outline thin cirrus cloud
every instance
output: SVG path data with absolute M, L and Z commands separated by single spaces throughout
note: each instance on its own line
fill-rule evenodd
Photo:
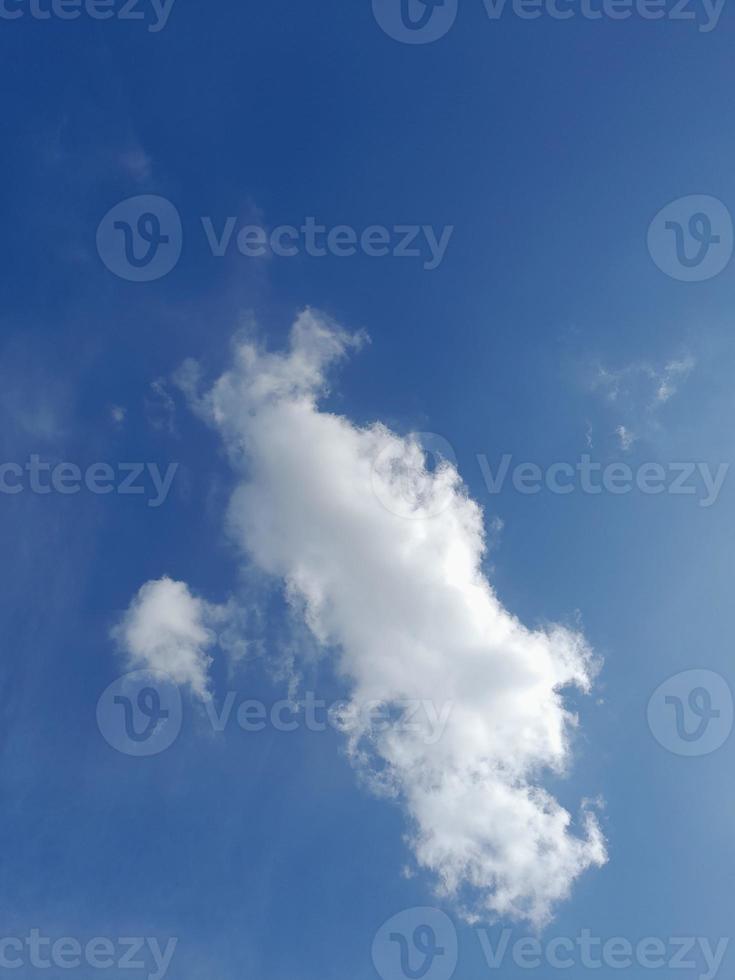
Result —
M 408 820 L 410 845 L 417 864 L 431 874 L 439 895 L 453 900 L 468 918 L 499 916 L 543 925 L 583 871 L 606 862 L 606 845 L 594 811 L 583 802 L 576 829 L 571 816 L 542 785 L 543 773 L 563 774 L 569 767 L 576 717 L 565 699 L 565 688 L 589 692 L 597 664 L 581 633 L 559 626 L 530 630 L 504 608 L 482 571 L 485 543 L 482 513 L 448 462 L 429 470 L 417 441 L 396 435 L 380 423 L 362 427 L 320 408 L 330 369 L 361 343 L 320 314 L 307 309 L 295 319 L 287 352 L 271 354 L 249 340 L 236 344 L 232 365 L 202 397 L 194 391 L 198 371 L 191 361 L 184 372 L 192 405 L 219 431 L 238 477 L 226 520 L 246 564 L 281 580 L 297 602 L 314 637 L 334 656 L 336 669 L 349 686 L 353 709 L 343 719 L 351 761 L 374 790 L 399 802 Z M 125 638 L 150 665 L 153 650 L 158 668 L 171 661 L 198 694 L 207 690 L 206 611 L 183 584 L 164 580 L 168 614 L 160 619 L 167 640 L 158 645 L 151 630 L 136 625 L 162 583 L 147 583 L 127 613 Z M 359 706 L 375 701 L 395 708 L 409 699 L 432 705 L 437 715 L 450 704 L 440 738 L 431 738 L 424 714 L 412 724 L 375 725 Z M 185 656 L 178 662 L 172 654 L 174 600 L 181 604 Z
M 658 364 L 645 361 L 635 361 L 616 369 L 610 369 L 599 363 L 585 365 L 584 384 L 586 388 L 600 396 L 607 413 L 615 421 L 613 432 L 617 448 L 627 453 L 638 443 L 654 442 L 663 432 L 663 414 L 667 405 L 678 393 L 696 367 L 696 360 L 687 352 L 678 357 L 666 359 Z M 593 448 L 593 429 L 588 421 L 586 439 L 588 448 Z M 603 431 L 609 424 L 602 422 Z
M 609 403 L 622 404 L 631 408 L 645 409 L 652 411 L 672 398 L 687 379 L 697 364 L 695 360 L 689 353 L 679 358 L 669 359 L 660 367 L 643 362 L 632 363 L 618 370 L 610 370 L 598 365 L 591 382 L 591 389 L 601 391 Z

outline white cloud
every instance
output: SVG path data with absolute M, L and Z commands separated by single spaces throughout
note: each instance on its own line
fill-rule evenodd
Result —
M 176 413 L 176 406 L 164 379 L 159 378 L 150 383 L 150 393 L 145 400 L 146 413 L 151 426 L 158 431 L 172 435 L 176 433 L 175 417 Z
M 665 403 L 676 394 L 679 384 L 687 378 L 695 366 L 695 361 L 690 355 L 681 359 L 669 361 L 656 379 L 657 385 L 655 399 L 656 403 Z
M 543 924 L 583 871 L 606 860 L 605 844 L 594 814 L 584 805 L 576 833 L 570 814 L 541 786 L 544 772 L 564 773 L 570 761 L 570 736 L 578 720 L 565 702 L 565 688 L 590 689 L 594 661 L 582 635 L 559 626 L 529 630 L 504 608 L 481 570 L 485 544 L 481 509 L 467 496 L 456 470 L 447 463 L 429 472 L 416 443 L 377 423 L 363 428 L 319 408 L 328 368 L 361 342 L 313 311 L 304 311 L 294 324 L 288 353 L 267 353 L 250 341 L 237 344 L 232 367 L 194 404 L 220 431 L 240 480 L 229 507 L 229 528 L 250 562 L 265 573 L 280 577 L 302 606 L 311 632 L 334 654 L 339 673 L 350 686 L 354 708 L 374 700 L 394 707 L 406 699 L 426 699 L 437 713 L 452 704 L 441 739 L 427 738 L 431 722 L 418 716 L 412 726 L 371 726 L 365 711 L 348 712 L 348 746 L 353 762 L 374 788 L 401 801 L 409 820 L 411 845 L 417 864 L 433 873 L 440 894 L 454 898 L 468 917 L 497 914 Z M 185 642 L 180 670 L 199 691 L 205 688 L 207 636 L 199 606 L 183 585 L 164 580 L 144 587 L 129 616 L 128 637 L 139 656 L 160 665 L 177 660 L 173 648 Z
M 654 411 L 673 397 L 677 392 L 681 383 L 686 380 L 696 365 L 694 358 L 687 354 L 680 358 L 668 360 L 663 366 L 654 366 L 645 362 L 635 362 L 614 371 L 598 365 L 592 381 L 592 389 L 601 391 L 606 401 L 635 412 Z
M 189 685 L 196 696 L 204 700 L 208 698 L 208 670 L 211 660 L 208 651 L 217 639 L 207 624 L 216 618 L 217 609 L 191 594 L 186 584 L 164 577 L 159 580 L 149 581 L 140 588 L 113 634 L 125 652 L 131 669 L 145 668 L 166 673 L 179 685 Z
M 633 432 L 632 432 L 623 425 L 619 425 L 615 430 L 619 440 L 620 448 L 624 451 L 630 450 L 637 438 Z
M 616 370 L 611 370 L 598 364 L 589 373 L 588 384 L 591 390 L 600 393 L 609 410 L 615 413 L 617 425 L 615 429 L 620 448 L 627 452 L 640 439 L 654 439 L 660 433 L 662 426 L 660 419 L 663 408 L 678 392 L 697 364 L 692 356 L 686 354 L 678 358 L 670 359 L 657 366 L 643 361 L 632 362 Z

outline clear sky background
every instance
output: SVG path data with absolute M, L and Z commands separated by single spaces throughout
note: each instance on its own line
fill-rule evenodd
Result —
M 48 461 L 180 464 L 169 495 L 159 508 L 145 495 L 0 494 L 3 653 L 0 710 L 0 935 L 177 937 L 180 941 L 168 976 L 188 980 L 376 978 L 370 947 L 381 923 L 405 908 L 435 905 L 454 919 L 459 939 L 458 979 L 489 974 L 474 928 L 535 934 L 528 922 L 463 920 L 454 902 L 436 896 L 429 873 L 411 866 L 405 812 L 360 785 L 336 732 L 212 732 L 192 691 L 183 691 L 183 729 L 170 749 L 143 760 L 115 751 L 100 734 L 95 716 L 98 697 L 127 667 L 109 634 L 142 584 L 168 575 L 213 604 L 238 596 L 250 652 L 235 668 L 216 653 L 211 682 L 219 704 L 228 689 L 270 704 L 288 693 L 288 679 L 273 668 L 295 645 L 277 581 L 264 597 L 226 533 L 225 511 L 235 480 L 220 439 L 192 410 L 170 377 L 187 357 L 199 360 L 208 385 L 230 365 L 232 336 L 253 320 L 266 346 L 281 351 L 297 312 L 310 305 L 372 340 L 335 370 L 326 407 L 362 426 L 379 420 L 398 433 L 434 432 L 450 443 L 469 492 L 483 509 L 490 542 L 484 569 L 504 606 L 531 629 L 556 621 L 581 630 L 603 664 L 590 697 L 572 697 L 580 716 L 566 778 L 538 777 L 574 816 L 583 798 L 599 798 L 609 862 L 582 874 L 540 936 L 657 937 L 727 937 L 732 931 L 735 742 L 690 759 L 659 745 L 646 724 L 648 699 L 667 677 L 688 669 L 710 669 L 732 683 L 733 485 L 729 476 L 712 506 L 701 506 L 703 494 L 521 493 L 510 482 L 489 493 L 477 455 L 495 471 L 504 453 L 542 467 L 590 456 L 599 463 L 727 463 L 733 458 L 734 266 L 703 282 L 685 282 L 657 268 L 646 245 L 649 225 L 665 204 L 690 195 L 710 195 L 735 210 L 733 11 L 726 7 L 714 31 L 703 32 L 691 21 L 488 18 L 481 0 L 462 0 L 453 29 L 432 44 L 404 45 L 379 28 L 368 1 L 176 3 L 163 31 L 137 21 L 0 20 L 2 102 L 0 336 L 0 462 Z M 200 219 L 220 229 L 229 215 L 243 224 L 300 226 L 309 215 L 325 226 L 454 226 L 445 256 L 432 271 L 417 257 L 270 256 L 212 255 Z M 99 222 L 119 201 L 146 193 L 172 201 L 184 228 L 182 258 L 170 273 L 150 283 L 126 281 L 105 266 L 95 246 Z M 329 701 L 349 693 L 326 658 L 305 670 L 304 685 Z M 649 975 L 636 966 L 597 974 Z M 529 974 L 508 960 L 503 976 Z M 562 975 L 586 975 L 580 962 Z

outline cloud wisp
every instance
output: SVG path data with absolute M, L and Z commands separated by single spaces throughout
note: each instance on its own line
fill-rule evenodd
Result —
M 664 408 L 677 394 L 696 366 L 696 360 L 690 355 L 685 353 L 682 357 L 669 359 L 659 366 L 640 361 L 631 363 L 617 370 L 610 370 L 598 364 L 591 372 L 591 376 L 587 383 L 590 389 L 600 394 L 609 408 L 623 419 L 615 428 L 619 448 L 626 452 L 643 437 L 652 438 L 661 430 L 660 414 Z

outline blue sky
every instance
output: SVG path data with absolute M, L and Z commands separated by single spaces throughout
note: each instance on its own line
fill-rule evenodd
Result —
M 687 758 L 666 704 L 648 725 L 649 698 L 670 676 L 697 669 L 732 682 L 730 604 L 733 458 L 731 213 L 735 207 L 732 129 L 732 11 L 725 7 L 713 30 L 700 31 L 707 9 L 690 3 L 697 20 L 643 18 L 573 18 L 490 16 L 481 0 L 462 0 L 451 30 L 431 43 L 404 44 L 384 31 L 370 2 L 174 4 L 161 30 L 149 6 L 143 20 L 37 17 L 29 6 L 8 0 L 0 24 L 3 124 L 0 314 L 0 462 L 18 493 L 0 493 L 4 646 L 0 708 L 1 937 L 154 937 L 178 940 L 167 975 L 177 980 L 249 976 L 404 980 L 390 938 L 374 963 L 373 940 L 386 919 L 414 907 L 442 909 L 457 931 L 459 980 L 500 973 L 486 963 L 477 929 L 522 936 L 660 938 L 671 959 L 670 937 L 708 937 L 713 947 L 731 930 L 733 757 L 726 692 L 710 675 L 696 675 L 715 699 L 724 745 Z M 544 789 L 570 814 L 573 840 L 584 840 L 582 801 L 592 801 L 607 863 L 584 857 L 578 874 L 560 867 L 555 885 L 541 861 L 508 886 L 526 898 L 569 886 L 544 921 L 498 909 L 497 883 L 486 877 L 470 897 L 464 866 L 455 895 L 436 892 L 436 872 L 463 864 L 414 847 L 415 820 L 436 834 L 439 819 L 407 801 L 410 772 L 399 772 L 395 799 L 378 796 L 370 780 L 393 758 L 385 747 L 361 767 L 338 731 L 213 729 L 210 711 L 253 698 L 266 705 L 310 691 L 329 703 L 379 690 L 367 650 L 386 653 L 386 669 L 417 678 L 410 694 L 475 688 L 453 632 L 454 542 L 479 555 L 459 489 L 436 520 L 368 510 L 359 465 L 389 436 L 359 437 L 378 421 L 397 436 L 392 449 L 410 454 L 409 432 L 433 433 L 451 452 L 468 494 L 483 509 L 488 548 L 480 565 L 503 618 L 517 617 L 541 651 L 487 637 L 495 656 L 556 662 L 558 647 L 541 640 L 557 622 L 594 652 L 589 694 L 563 685 L 563 702 L 579 721 L 568 729 L 555 690 L 539 667 L 538 701 L 500 697 L 508 678 L 479 666 L 478 685 L 508 727 L 482 715 L 488 742 L 466 752 L 514 783 Z M 102 693 L 126 671 L 161 667 L 161 655 L 180 685 L 182 728 L 166 750 L 139 759 L 109 745 L 95 714 Z M 139 197 L 169 201 L 181 227 L 140 226 L 173 237 L 174 267 L 150 282 L 124 278 L 123 231 L 105 217 L 124 201 L 118 220 L 135 232 Z M 301 236 L 294 255 L 243 256 L 235 243 L 242 227 L 300 229 L 308 219 L 355 236 L 355 255 L 308 254 Z M 319 347 L 313 384 L 292 382 L 275 410 L 250 392 L 258 379 L 298 372 L 289 339 L 294 321 L 308 308 L 307 361 L 317 341 L 344 347 L 333 364 Z M 34 493 L 26 466 L 35 457 L 47 465 L 106 466 L 108 492 Z M 687 281 L 665 221 L 704 235 L 706 218 L 725 269 L 701 281 Z M 583 492 L 576 467 L 586 456 L 601 468 L 621 462 L 632 476 L 631 492 Z M 424 676 L 388 629 L 389 614 L 411 617 L 431 654 Z M 140 623 L 144 585 L 177 582 L 175 614 Z M 393 254 L 403 226 L 413 227 L 420 255 L 366 255 L 362 231 L 378 226 Z M 397 567 L 412 548 L 424 556 L 394 590 L 364 569 Z M 524 756 L 527 733 L 547 717 L 563 731 L 564 751 L 552 750 L 553 732 Z M 511 475 L 522 462 L 540 468 L 538 493 L 520 492 Z M 553 493 L 545 479 L 552 464 L 571 465 L 571 493 Z M 476 814 L 491 853 L 504 817 L 491 808 Z M 635 480 L 645 464 L 662 468 L 662 493 L 642 493 Z M 217 237 L 236 218 L 225 255 L 214 255 L 202 219 Z M 450 229 L 435 269 L 428 236 Z M 441 480 L 442 465 L 415 470 L 405 480 Z M 507 455 L 509 474 L 495 493 L 486 484 Z M 446 953 L 424 975 L 448 980 Z M 685 976 L 707 975 L 700 948 Z M 303 429 L 285 426 L 304 397 Z M 528 975 L 507 953 L 503 976 Z M 88 961 L 62 975 L 99 977 Z M 255 368 L 237 367 L 241 350 L 255 351 Z M 578 954 L 562 975 L 587 974 Z M 670 492 L 678 471 L 694 492 Z M 118 492 L 127 473 L 142 492 Z M 455 746 L 435 771 L 464 757 Z M 24 952 L 22 978 L 38 973 Z M 330 436 L 332 415 L 350 420 Z M 649 975 L 638 960 L 621 972 Z

